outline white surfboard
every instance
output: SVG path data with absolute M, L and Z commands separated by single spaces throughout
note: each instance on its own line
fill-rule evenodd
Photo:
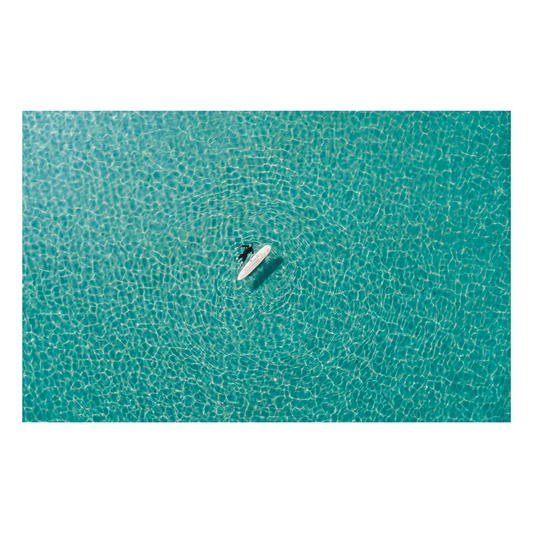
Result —
M 242 269 L 239 274 L 237 279 L 241 280 L 245 278 L 255 270 L 259 265 L 267 256 L 271 250 L 271 245 L 266 245 L 259 250 L 248 262 Z

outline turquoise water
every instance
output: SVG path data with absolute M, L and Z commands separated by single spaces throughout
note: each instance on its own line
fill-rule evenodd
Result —
M 510 421 L 510 112 L 143 112 L 24 112 L 23 117 L 23 421 Z M 247 242 L 273 246 L 270 256 L 252 275 L 238 284 L 234 247 Z

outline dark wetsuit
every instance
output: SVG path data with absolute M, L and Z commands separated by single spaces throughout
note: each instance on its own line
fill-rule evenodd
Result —
M 245 262 L 248 255 L 248 254 L 253 253 L 253 243 L 249 244 L 251 245 L 242 245 L 237 248 L 244 247 L 245 249 L 241 255 L 237 258 L 237 260 L 241 260 L 242 258 L 242 263 L 244 263 Z

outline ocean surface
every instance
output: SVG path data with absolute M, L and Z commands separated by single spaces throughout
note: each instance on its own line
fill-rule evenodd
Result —
M 134 422 L 489 422 L 511 421 L 510 295 L 510 112 L 24 112 L 23 117 L 23 421 Z M 264 263 L 245 280 L 237 283 L 236 246 L 251 242 L 256 250 L 269 243 L 273 249 Z

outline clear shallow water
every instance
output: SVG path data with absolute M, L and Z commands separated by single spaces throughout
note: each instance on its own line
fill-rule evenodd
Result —
M 510 421 L 510 112 L 237 113 L 27 112 L 23 114 L 23 421 Z M 257 251 L 264 243 L 273 246 L 268 259 L 245 281 L 236 283 L 235 246 L 252 241 Z

